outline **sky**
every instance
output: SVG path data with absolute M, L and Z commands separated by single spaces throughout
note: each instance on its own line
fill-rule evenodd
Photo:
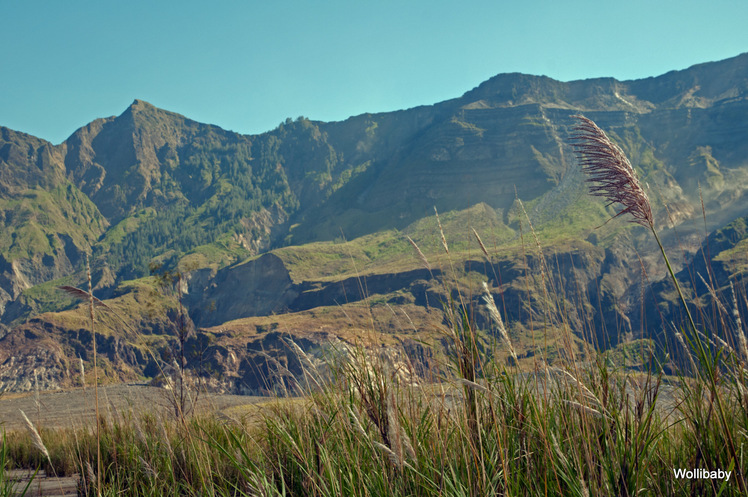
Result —
M 271 130 L 287 118 L 305 116 L 313 120 L 336 121 L 367 112 L 382 112 L 431 104 L 458 97 L 496 74 L 514 72 L 548 76 L 563 81 L 609 76 L 624 80 L 655 76 L 701 63 L 729 58 L 748 51 L 748 1 L 636 0 L 621 1 L 545 0 L 443 1 L 439 0 L 321 1 L 284 0 L 260 1 L 68 1 L 0 0 L 0 125 L 58 143 L 95 118 L 121 114 L 136 98 L 199 121 L 244 134 L 256 134 Z

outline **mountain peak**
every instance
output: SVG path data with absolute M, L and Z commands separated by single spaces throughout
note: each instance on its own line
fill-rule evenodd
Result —
M 169 135 L 181 128 L 186 124 L 199 126 L 212 127 L 214 126 L 195 122 L 181 114 L 160 108 L 148 102 L 136 98 L 124 111 L 117 119 L 128 125 L 138 129 L 161 134 L 165 133 Z
M 155 109 L 157 108 L 153 105 L 143 100 L 138 99 L 134 99 L 133 103 L 128 107 L 131 109 L 137 110 L 150 109 Z
M 161 109 L 148 102 L 143 100 L 135 99 L 130 106 L 126 108 L 122 115 L 125 116 L 133 116 L 137 115 L 141 116 L 145 115 L 145 116 L 161 114 L 178 116 L 177 114 Z

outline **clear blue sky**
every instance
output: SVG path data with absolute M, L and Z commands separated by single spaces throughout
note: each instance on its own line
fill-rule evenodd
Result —
M 391 1 L 237 1 L 227 2 L 167 1 L 0 1 L 0 124 L 59 143 L 81 126 L 98 117 L 120 114 L 135 98 L 237 132 L 254 134 L 272 129 L 287 117 L 306 116 L 315 120 L 341 120 L 356 114 L 407 108 L 457 97 L 497 73 L 516 72 L 545 75 L 564 81 L 602 76 L 631 79 L 653 76 L 698 63 L 723 59 L 748 51 L 748 0 L 547 1 L 528 0 L 459 2 L 407 0 Z

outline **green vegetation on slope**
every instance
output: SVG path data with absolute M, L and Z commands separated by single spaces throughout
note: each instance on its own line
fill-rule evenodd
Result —
M 39 188 L 28 190 L 18 196 L 0 200 L 0 251 L 7 260 L 28 259 L 41 255 L 52 255 L 65 249 L 64 242 L 60 241 L 60 236 L 66 236 L 80 250 L 92 245 L 107 226 L 106 220 L 102 218 L 94 204 L 78 189 L 70 183 L 63 183 L 49 190 L 44 190 Z

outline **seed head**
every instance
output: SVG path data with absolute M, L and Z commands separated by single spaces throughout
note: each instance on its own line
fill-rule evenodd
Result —
M 591 183 L 590 190 L 591 195 L 603 197 L 608 201 L 608 205 L 617 204 L 622 204 L 624 208 L 613 217 L 628 213 L 633 217 L 632 221 L 654 230 L 654 221 L 648 197 L 642 188 L 634 169 L 622 150 L 592 121 L 580 115 L 574 115 L 579 122 L 574 128 L 577 134 L 572 137 L 572 145 L 584 172 L 588 175 L 587 182 Z
M 40 451 L 46 458 L 51 466 L 51 461 L 49 453 L 38 431 L 31 422 L 27 416 L 24 411 L 19 409 L 30 434 L 32 443 L 36 449 Z

